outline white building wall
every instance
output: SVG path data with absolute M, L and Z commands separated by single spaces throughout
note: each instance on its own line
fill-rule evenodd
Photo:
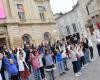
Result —
M 91 20 L 92 22 L 91 24 L 95 25 L 93 26 L 96 31 L 97 27 L 95 23 L 96 22 L 96 18 L 94 19 L 92 19 L 92 17 L 96 17 L 94 16 L 99 15 L 100 17 L 100 0 L 78 0 L 79 6 L 80 7 L 79 11 L 81 12 L 82 16 L 83 17 L 81 17 L 83 21 L 84 29 L 86 30 L 86 27 L 84 27 L 88 24 L 88 20 Z M 89 14 L 89 16 L 87 12 L 86 6 L 88 6 Z M 94 20 L 95 22 L 92 21 Z M 99 18 L 99 20 L 100 20 L 100 19 Z M 86 33 L 87 33 L 88 32 L 86 32 Z
M 71 10 L 70 12 L 66 13 L 60 17 L 56 19 L 57 24 L 56 24 L 59 29 L 59 35 L 60 35 L 60 38 L 64 38 L 65 36 L 72 35 L 76 33 L 80 33 L 80 31 L 81 29 L 79 29 L 80 27 L 79 27 L 79 23 L 76 16 L 76 11 L 77 9 L 76 10 Z M 75 23 L 76 26 L 77 32 L 74 32 L 72 24 Z M 66 26 L 69 26 L 70 34 L 68 34 Z M 79 18 L 80 19 L 80 18 Z M 80 21 L 80 20 L 79 20 Z M 81 23 L 80 23 L 81 24 Z

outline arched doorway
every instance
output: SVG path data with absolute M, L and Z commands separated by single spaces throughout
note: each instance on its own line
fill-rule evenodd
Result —
M 44 35 L 44 40 L 50 41 L 51 37 L 51 36 L 49 32 L 45 32 Z
M 31 37 L 29 34 L 24 34 L 22 38 L 24 46 L 25 45 L 30 45 Z

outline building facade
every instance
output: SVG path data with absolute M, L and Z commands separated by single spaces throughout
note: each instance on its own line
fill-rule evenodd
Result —
M 55 16 L 56 24 L 56 25 L 58 28 L 60 39 L 64 38 L 64 37 L 78 33 L 81 34 L 84 32 L 84 27 L 83 23 L 79 9 L 79 4 L 78 4 L 74 6 L 72 10 L 64 14 L 61 14 L 60 12 L 59 17 L 57 13 L 57 15 L 53 15 Z
M 83 34 L 87 36 L 87 35 L 90 36 L 95 32 L 98 34 L 100 33 L 99 31 L 100 29 L 100 0 L 78 0 L 77 4 L 74 6 L 72 10 L 66 13 L 61 15 L 62 14 L 58 14 L 54 15 L 56 20 L 56 24 L 57 22 L 56 26 L 58 27 L 59 31 L 60 38 L 64 38 L 63 37 L 77 33 Z M 73 23 L 75 24 L 77 30 L 76 33 L 72 25 Z
M 5 45 L 9 46 L 10 47 L 20 47 L 24 44 L 30 44 L 35 43 L 39 44 L 42 40 L 51 40 L 51 41 L 55 39 L 57 37 L 58 37 L 57 33 L 57 29 L 55 25 L 55 20 L 54 20 L 50 5 L 50 0 L 0 0 L 0 46 Z
M 90 36 L 94 31 L 98 30 L 99 25 L 98 26 L 97 23 L 99 24 L 100 23 L 100 0 L 78 0 L 79 5 L 80 9 L 79 9 L 82 15 L 83 23 L 84 21 L 84 26 L 85 28 L 89 28 L 89 29 L 91 33 L 91 34 L 89 34 Z

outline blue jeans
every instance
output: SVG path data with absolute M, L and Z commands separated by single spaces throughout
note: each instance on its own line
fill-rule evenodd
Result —
M 48 71 L 49 79 L 50 80 L 55 80 L 54 71 L 53 69 L 52 71 Z
M 97 46 L 98 54 L 100 58 L 100 43 L 98 43 Z
M 58 69 L 61 75 L 64 71 L 64 68 L 63 61 L 59 61 L 57 62 L 58 68 Z
M 74 61 L 72 62 L 73 66 L 73 70 L 75 74 L 76 73 L 80 71 L 81 67 L 80 61 Z
M 2 80 L 2 77 L 0 72 L 0 80 Z
M 67 57 L 62 59 L 64 60 L 63 61 L 64 69 L 67 69 Z
M 5 80 L 9 80 L 10 76 L 8 72 L 6 70 L 4 71 L 5 79 Z
M 85 49 L 84 55 L 85 59 L 85 63 L 86 65 L 89 61 L 89 48 L 85 48 L 84 51 Z
M 35 80 L 41 80 L 41 76 L 40 78 L 41 74 L 40 76 L 40 70 L 38 69 L 33 69 L 34 75 Z

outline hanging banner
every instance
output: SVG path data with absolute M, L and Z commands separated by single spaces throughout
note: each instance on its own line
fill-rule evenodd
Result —
M 0 0 L 0 19 L 2 19 L 6 18 L 4 9 L 3 0 Z

